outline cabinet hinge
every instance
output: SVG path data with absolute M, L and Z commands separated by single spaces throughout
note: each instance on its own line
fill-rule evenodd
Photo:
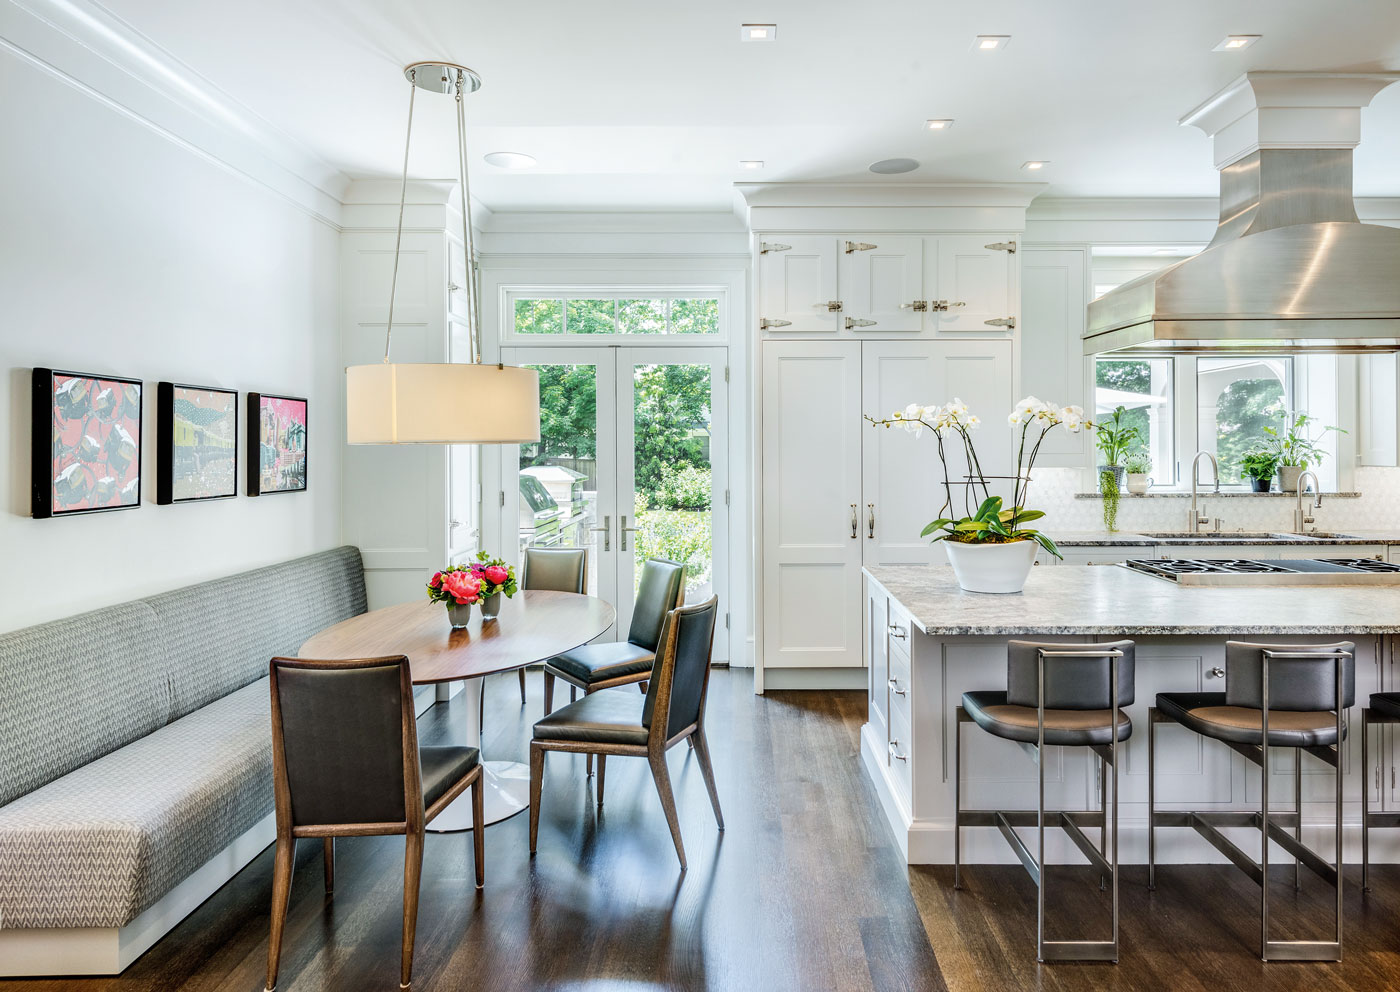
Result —
M 1008 317 L 1006 318 L 1000 318 L 985 320 L 984 324 L 988 326 L 1005 327 L 1009 329 L 1015 329 L 1016 325 L 1016 317 Z
M 1005 251 L 1011 254 L 1017 253 L 1017 245 L 1015 241 L 1009 241 L 1007 242 L 998 242 L 984 245 L 984 248 L 991 250 Z
M 767 329 L 771 327 L 791 326 L 791 321 L 777 319 L 761 318 L 759 323 L 760 329 Z
M 849 330 L 854 328 L 861 327 L 874 326 L 878 323 L 876 321 L 849 317 L 845 318 L 845 329 Z
M 791 250 L 792 246 L 785 244 L 760 242 L 760 254 L 765 254 L 771 252 L 778 252 Z
M 499 506 L 504 508 L 505 502 L 505 491 L 499 491 Z
M 849 254 L 858 251 L 866 251 L 876 249 L 880 246 L 870 243 L 846 241 L 844 245 L 844 253 Z

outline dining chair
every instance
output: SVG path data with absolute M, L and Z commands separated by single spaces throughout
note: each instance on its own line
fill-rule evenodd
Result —
M 410 988 L 425 825 L 468 788 L 472 787 L 476 888 L 484 885 L 483 784 L 478 748 L 462 746 L 418 747 L 410 668 L 406 656 L 394 656 L 356 660 L 324 661 L 273 657 L 270 673 L 276 840 L 266 991 L 275 990 L 298 838 L 322 837 L 326 893 L 333 891 L 333 846 L 335 837 L 403 834 L 406 839 L 404 876 L 401 989 Z
M 608 755 L 642 756 L 648 760 L 682 870 L 687 865 L 665 753 L 683 740 L 691 740 L 720 830 L 724 827 L 704 726 L 718 597 L 712 596 L 703 603 L 675 608 L 665 615 L 658 653 L 644 701 L 621 693 L 587 692 L 582 698 L 545 716 L 534 725 L 531 749 L 530 853 L 536 853 L 545 754 L 548 750 L 598 755 L 597 802 L 600 809 L 604 798 L 605 762 Z
M 559 591 L 587 595 L 587 583 L 588 548 L 542 548 L 530 547 L 523 550 L 521 588 L 529 590 Z M 526 675 L 524 667 L 518 670 L 522 706 L 526 701 Z

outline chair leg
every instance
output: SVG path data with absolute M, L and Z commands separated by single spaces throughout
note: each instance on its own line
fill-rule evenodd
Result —
M 1101 836 L 1100 851 L 1106 854 L 1108 849 L 1107 845 L 1108 827 L 1108 785 L 1107 764 L 1102 758 L 1097 756 L 1100 784 L 1100 790 Z M 1106 880 L 1101 874 L 1100 881 L 1100 891 L 1106 891 Z
M 1148 890 L 1155 890 L 1155 767 L 1156 708 L 1151 707 L 1148 714 L 1148 821 Z
M 570 701 L 573 702 L 577 701 L 577 688 L 571 684 L 570 687 Z
M 400 989 L 411 988 L 411 978 L 424 842 L 423 832 L 410 830 L 406 837 L 404 876 L 402 956 Z
M 326 894 L 332 894 L 334 889 L 334 837 L 325 837 L 323 842 L 324 880 Z
M 647 693 L 649 684 L 647 680 L 644 680 L 638 683 L 640 692 L 644 695 Z
M 552 711 L 552 703 L 554 690 L 555 676 L 546 669 L 544 672 L 544 714 L 549 715 Z
M 530 753 L 530 771 L 531 775 L 530 798 L 529 849 L 531 855 L 536 854 L 542 787 L 542 778 L 544 767 L 544 749 L 537 743 L 532 743 Z
M 702 729 L 698 730 L 687 739 L 692 742 L 710 798 L 715 815 L 718 829 L 724 831 L 724 823 L 715 783 L 707 740 Z
M 1361 836 L 1362 846 L 1362 893 L 1370 891 L 1369 880 L 1369 817 L 1370 811 L 1369 792 L 1371 777 L 1369 756 L 1370 708 L 1362 708 L 1362 795 L 1363 811 Z
M 474 860 L 476 879 L 476 888 L 481 889 L 484 885 L 484 773 L 478 775 L 472 786 L 473 828 Z
M 518 669 L 520 693 L 522 706 L 526 704 L 526 677 L 525 668 Z
M 682 870 L 686 870 L 687 864 L 665 755 L 664 751 L 649 754 L 648 758 L 657 790 L 665 813 Z
M 267 974 L 265 989 L 269 992 L 275 990 L 279 967 L 281 946 L 288 909 L 291 884 L 294 867 L 295 839 L 289 838 L 284 841 L 279 838 L 274 857 L 274 872 Z
M 606 753 L 599 753 L 597 757 L 597 777 L 596 781 L 597 801 L 598 808 L 602 809 L 604 798 L 605 770 Z

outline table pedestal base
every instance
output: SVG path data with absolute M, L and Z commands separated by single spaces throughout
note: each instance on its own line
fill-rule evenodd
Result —
M 528 808 L 529 804 L 529 768 L 527 763 L 508 761 L 486 761 L 483 766 L 484 796 L 484 823 L 488 825 L 504 820 Z M 426 829 L 431 832 L 447 832 L 468 831 L 473 828 L 472 813 L 472 790 L 468 789 L 428 824 Z

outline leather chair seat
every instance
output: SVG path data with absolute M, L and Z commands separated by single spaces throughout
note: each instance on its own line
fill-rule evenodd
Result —
M 420 747 L 419 752 L 423 796 L 425 809 L 429 807 L 446 793 L 450 787 L 471 771 L 479 762 L 479 751 L 476 747 L 453 746 Z
M 634 692 L 603 690 L 587 694 L 582 698 L 545 716 L 534 725 L 533 736 L 536 741 L 568 741 L 607 744 L 647 745 L 649 730 L 641 723 L 643 699 Z
M 1369 707 L 1375 714 L 1394 719 L 1400 720 L 1400 693 L 1376 693 L 1371 695 L 1369 701 Z
M 962 707 L 978 726 L 995 736 L 1010 740 L 1035 744 L 1038 738 L 1038 712 L 1036 707 L 1009 705 L 1006 691 L 979 691 L 963 693 Z M 1046 745 L 1077 746 L 1110 744 L 1112 713 L 1110 709 L 1081 710 L 1075 709 L 1046 709 L 1045 714 L 1045 741 Z M 1119 709 L 1118 741 L 1126 741 L 1132 734 L 1132 725 L 1126 711 Z
M 550 659 L 545 667 L 561 677 L 584 686 L 621 677 L 650 674 L 655 658 L 654 651 L 629 641 L 588 644 Z
M 1160 712 L 1201 735 L 1225 741 L 1257 746 L 1262 743 L 1262 711 L 1251 707 L 1226 705 L 1226 692 L 1208 693 L 1158 693 L 1155 705 Z M 1296 711 L 1271 709 L 1269 715 L 1269 746 L 1311 747 L 1336 745 L 1336 715 L 1330 711 Z

